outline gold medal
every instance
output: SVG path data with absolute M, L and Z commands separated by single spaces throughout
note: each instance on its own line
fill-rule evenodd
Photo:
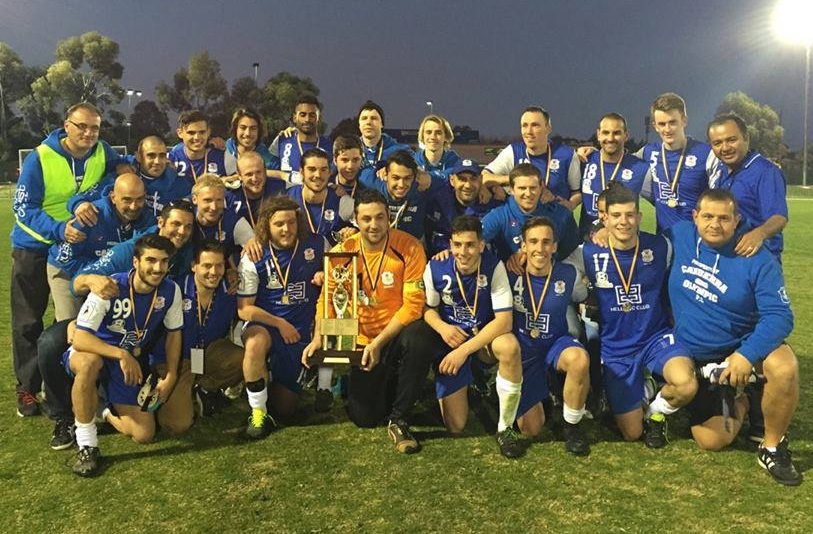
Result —
M 525 278 L 531 304 L 532 315 L 532 319 L 535 323 L 538 320 L 553 273 L 552 273 L 555 262 L 552 260 L 543 288 L 538 301 L 535 298 L 529 272 L 526 264 Z M 534 327 L 530 329 L 529 334 L 533 339 L 537 339 L 541 334 L 541 329 Z
M 469 305 L 469 301 L 466 295 L 465 288 L 462 281 L 455 262 L 454 267 L 455 275 L 459 291 L 465 305 L 473 321 L 477 320 L 476 316 L 478 303 L 479 291 L 478 283 L 480 279 L 480 261 L 478 261 L 475 277 L 475 287 L 474 289 L 475 293 L 473 301 L 473 306 Z M 476 322 L 472 327 L 472 334 L 476 336 L 479 331 Z
M 136 358 L 138 358 L 141 354 L 141 348 L 139 347 L 133 347 L 132 351 L 132 355 Z
M 138 344 L 140 343 L 144 337 L 146 333 L 151 315 L 154 309 L 158 293 L 158 287 L 154 288 L 151 302 L 144 321 L 143 328 L 139 328 L 137 321 L 136 304 L 134 292 L 134 273 L 131 271 L 129 275 L 129 298 L 132 312 L 133 324 Z M 132 350 L 132 355 L 137 359 L 141 353 L 141 346 L 135 346 Z
M 678 203 L 678 201 L 676 198 L 672 197 L 667 200 L 667 206 L 671 208 L 673 208 L 677 207 Z
M 474 336 L 478 335 L 479 331 L 479 329 L 477 325 L 474 325 L 471 330 L 472 331 L 472 335 Z
M 283 294 L 281 297 L 281 303 L 285 305 L 291 304 L 290 303 L 290 299 L 288 295 L 287 294 Z
M 298 249 L 299 242 L 297 240 L 294 247 L 288 264 L 283 275 L 280 263 L 279 263 L 275 254 L 273 244 L 269 243 L 269 250 L 277 276 L 281 279 L 281 286 L 283 290 L 283 294 L 280 299 L 281 304 L 286 305 L 290 304 L 290 299 L 287 293 L 287 288 L 288 286 L 287 281 L 289 277 L 291 265 L 293 263 L 295 255 Z
M 663 167 L 665 181 L 670 184 L 671 193 L 676 196 L 670 197 L 667 201 L 667 206 L 670 208 L 674 208 L 678 206 L 677 193 L 677 184 L 684 160 L 686 145 L 682 148 L 677 167 L 674 175 L 670 183 L 668 167 L 666 161 L 665 153 L 667 152 L 664 144 L 662 144 L 661 151 L 662 169 Z
M 368 300 L 368 305 L 372 307 L 375 307 L 378 303 L 377 299 L 374 297 L 370 297 L 366 300 Z
M 532 328 L 529 333 L 530 337 L 534 339 L 535 339 L 539 338 L 540 334 L 540 330 L 537 328 Z
M 608 243 L 611 255 L 621 281 L 625 296 L 629 296 L 634 272 L 639 251 L 640 241 L 636 235 L 635 247 L 629 271 L 626 277 L 623 271 L 615 253 L 612 237 L 610 236 Z M 621 307 L 622 311 L 626 313 L 632 311 L 633 307 L 632 303 L 626 300 Z
M 629 302 L 624 302 L 622 306 L 622 311 L 626 313 L 632 311 L 633 307 L 631 303 Z

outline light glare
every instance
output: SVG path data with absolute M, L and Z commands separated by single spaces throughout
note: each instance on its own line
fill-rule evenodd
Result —
M 774 23 L 776 32 L 782 39 L 802 44 L 809 47 L 813 41 L 813 2 L 810 0 L 782 0 L 777 7 L 774 16 Z

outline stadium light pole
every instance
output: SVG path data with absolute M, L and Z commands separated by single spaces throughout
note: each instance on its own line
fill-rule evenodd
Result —
M 813 18 L 813 3 L 808 0 L 783 0 L 778 4 L 774 14 L 775 20 L 775 28 L 781 39 L 794 43 L 801 43 L 805 48 L 804 110 L 803 121 L 803 152 L 802 185 L 807 187 L 808 139 L 808 127 L 810 110 L 809 105 L 809 100 L 811 69 L 811 45 L 813 45 L 813 27 L 810 23 Z
M 431 101 L 426 101 L 425 103 L 428 108 L 428 112 L 429 114 L 433 114 L 433 102 Z

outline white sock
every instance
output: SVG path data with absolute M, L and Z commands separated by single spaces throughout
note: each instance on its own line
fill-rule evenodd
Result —
M 92 421 L 88 423 L 82 423 L 75 419 L 75 437 L 78 448 L 85 447 L 98 447 L 98 443 L 97 428 L 95 422 Z
M 248 400 L 249 404 L 252 409 L 258 409 L 265 413 L 268 411 L 266 406 L 268 397 L 267 386 L 260 391 L 255 392 L 247 389 Z
M 566 422 L 574 425 L 579 423 L 583 417 L 586 411 L 584 406 L 579 409 L 573 409 L 563 402 L 563 417 Z
M 513 383 L 501 376 L 498 371 L 496 378 L 496 387 L 499 403 L 499 418 L 497 430 L 501 432 L 507 428 L 512 427 L 515 421 L 521 392 L 521 382 L 517 383 Z
M 327 390 L 331 389 L 332 384 L 333 368 L 332 366 L 319 366 L 318 371 L 317 390 Z
M 669 404 L 662 396 L 659 391 L 655 398 L 649 405 L 647 409 L 647 417 L 651 416 L 654 413 L 659 413 L 665 415 L 669 415 L 675 413 L 679 409 Z

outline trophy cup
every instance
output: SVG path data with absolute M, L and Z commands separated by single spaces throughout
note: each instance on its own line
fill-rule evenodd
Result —
M 357 348 L 357 339 L 359 332 L 359 325 L 357 313 L 358 297 L 358 279 L 357 252 L 326 252 L 324 256 L 324 265 L 325 281 L 322 288 L 324 305 L 320 324 L 321 348 L 317 349 L 307 362 L 311 364 L 343 364 L 360 365 L 363 350 Z

